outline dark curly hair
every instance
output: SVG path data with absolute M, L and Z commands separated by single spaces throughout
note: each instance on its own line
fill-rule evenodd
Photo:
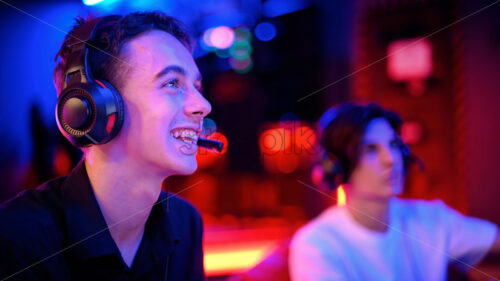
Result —
M 93 74 L 94 78 L 106 80 L 119 90 L 122 84 L 124 72 L 123 67 L 124 60 L 120 57 L 120 53 L 125 43 L 142 33 L 152 30 L 161 30 L 170 34 L 176 38 L 192 53 L 192 41 L 188 30 L 182 22 L 159 11 L 153 12 L 137 12 L 122 16 L 108 17 L 114 19 L 105 22 L 95 31 L 94 40 L 89 43 L 89 61 L 91 73 Z M 68 44 L 75 31 L 91 20 L 91 17 L 84 19 L 80 17 L 75 19 L 76 23 L 65 39 L 55 58 L 56 62 L 53 79 L 58 95 L 61 93 L 64 83 L 64 77 L 71 49 Z
M 360 152 L 360 144 L 365 133 L 367 125 L 374 119 L 379 118 L 386 119 L 394 131 L 399 135 L 402 124 L 402 120 L 397 113 L 385 109 L 374 103 L 366 105 L 358 105 L 348 102 L 340 105 L 335 109 L 331 119 L 327 123 L 323 129 L 321 135 L 320 143 L 323 149 L 326 153 L 324 160 L 331 163 L 323 165 L 330 168 L 326 169 L 325 180 L 336 185 L 346 183 L 349 179 L 352 172 L 358 163 Z M 408 147 L 400 140 L 400 146 L 402 153 L 404 165 L 404 171 L 406 174 L 408 167 L 414 160 Z

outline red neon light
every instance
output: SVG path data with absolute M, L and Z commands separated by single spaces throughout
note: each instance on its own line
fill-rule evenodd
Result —
M 101 81 L 97 80 L 94 81 L 102 87 L 102 88 L 107 89 L 107 88 Z
M 267 153 L 274 153 L 280 151 L 284 151 L 291 146 L 291 130 L 286 128 L 275 128 L 273 129 L 269 129 L 263 132 L 260 136 L 259 141 L 259 145 L 262 152 Z
M 433 68 L 433 63 L 432 58 L 433 54 L 432 45 L 430 41 L 424 38 L 414 38 L 412 39 L 398 40 L 389 44 L 387 51 L 387 70 L 389 77 L 393 80 L 398 82 L 402 81 L 426 79 L 432 74 Z
M 116 118 L 116 113 L 112 113 L 114 114 L 108 115 L 108 118 L 106 126 L 106 131 L 109 133 L 107 134 L 111 133 L 112 130 L 114 126 Z

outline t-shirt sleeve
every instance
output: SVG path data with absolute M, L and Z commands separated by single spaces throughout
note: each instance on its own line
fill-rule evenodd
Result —
M 440 207 L 443 218 L 448 226 L 449 248 L 449 254 L 450 262 L 462 269 L 467 270 L 482 260 L 489 250 L 492 245 L 497 234 L 498 228 L 496 225 L 488 221 L 477 218 L 465 216 L 453 209 L 440 202 Z
M 335 251 L 326 245 L 320 245 L 324 242 L 317 233 L 299 230 L 292 240 L 290 247 L 289 258 L 288 260 L 290 277 L 292 281 L 298 280 L 303 281 L 313 280 L 315 281 L 338 280 L 346 280 L 346 276 L 339 258 L 335 256 Z

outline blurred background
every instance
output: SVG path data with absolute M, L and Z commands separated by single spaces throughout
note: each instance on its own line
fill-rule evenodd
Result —
M 344 199 L 341 189 L 332 192 L 322 186 L 316 172 L 319 155 L 315 122 L 327 108 L 344 101 L 376 102 L 401 114 L 404 120 L 402 137 L 425 164 L 425 171 L 414 167 L 409 174 L 405 198 L 439 198 L 462 213 L 487 219 L 500 225 L 498 166 L 500 147 L 497 143 L 500 136 L 500 79 L 500 0 L 368 0 L 346 1 L 309 0 L 204 0 L 160 1 L 90 0 L 0 1 L 1 36 L 0 69 L 0 154 L 1 202 L 50 178 L 67 174 L 78 161 L 81 154 L 65 140 L 57 129 L 54 116 L 56 93 L 52 83 L 55 54 L 77 16 L 121 14 L 139 10 L 161 10 L 187 23 L 196 41 L 195 57 L 204 79 L 204 90 L 213 107 L 210 117 L 217 125 L 218 132 L 209 137 L 225 142 L 226 148 L 220 154 L 199 150 L 199 170 L 190 177 L 173 177 L 166 180 L 165 187 L 192 202 L 203 215 L 205 226 L 205 267 L 210 280 L 287 280 L 286 262 L 287 244 L 295 230 L 332 204 L 342 204 Z M 484 262 L 480 269 L 500 278 L 498 263 Z M 489 280 L 485 275 L 473 270 L 465 278 L 472 280 Z M 202 180 L 200 184 L 185 190 L 189 186 Z

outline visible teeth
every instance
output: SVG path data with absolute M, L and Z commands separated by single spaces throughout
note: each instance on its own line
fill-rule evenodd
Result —
M 197 134 L 193 131 L 189 130 L 183 130 L 182 133 L 182 137 L 187 137 L 194 138 L 196 135 Z
M 186 143 L 191 144 L 196 143 L 198 136 L 197 132 L 191 129 L 174 129 L 171 133 L 173 137 L 182 141 Z

